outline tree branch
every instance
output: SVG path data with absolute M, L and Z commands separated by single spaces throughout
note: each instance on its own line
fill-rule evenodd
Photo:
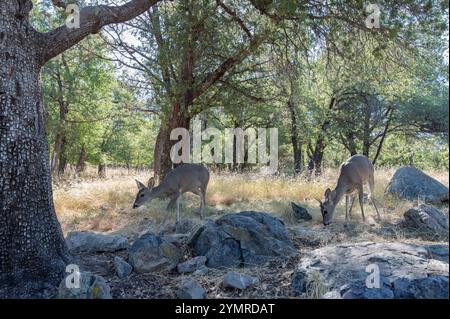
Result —
M 69 28 L 65 25 L 57 28 L 44 34 L 44 40 L 42 43 L 41 65 L 73 46 L 90 34 L 98 33 L 102 27 L 111 24 L 124 22 L 130 20 L 146 11 L 152 6 L 162 0 L 132 0 L 120 6 L 108 6 L 104 5 L 94 6 L 89 6 L 81 9 L 79 13 L 80 20 L 80 24 L 79 28 Z M 59 1 L 53 1 L 59 3 Z
M 235 12 L 230 8 L 225 5 L 221 0 L 216 0 L 216 2 L 218 5 L 219 6 L 238 23 L 241 28 L 247 35 L 250 39 L 252 36 L 252 34 L 240 17 L 238 16 L 236 12 Z
M 201 83 L 199 87 L 194 91 L 193 96 L 194 99 L 202 94 L 212 85 L 222 78 L 222 76 L 244 60 L 248 56 L 256 50 L 263 42 L 266 37 L 267 33 L 263 31 L 259 34 L 252 37 L 249 42 L 248 46 L 242 48 L 226 59 L 212 72 L 207 75 Z

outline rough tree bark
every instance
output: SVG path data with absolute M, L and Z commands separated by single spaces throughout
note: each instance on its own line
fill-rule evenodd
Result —
M 80 13 L 80 28 L 72 29 L 63 26 L 44 34 L 33 29 L 28 20 L 32 5 L 32 0 L 1 0 L 0 5 L 0 297 L 48 297 L 63 278 L 66 264 L 71 260 L 56 216 L 53 203 L 49 159 L 49 149 L 44 127 L 43 109 L 40 82 L 40 72 L 43 65 L 50 59 L 65 51 L 90 34 L 99 31 L 101 27 L 108 24 L 126 21 L 144 12 L 157 1 L 133 0 L 119 7 L 100 6 L 83 8 Z

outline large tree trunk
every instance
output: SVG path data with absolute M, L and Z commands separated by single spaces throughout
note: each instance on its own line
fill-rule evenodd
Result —
M 1 0 L 0 5 L 0 297 L 49 297 L 64 276 L 65 265 L 69 260 L 68 250 L 53 206 L 49 157 L 49 149 L 44 127 L 43 110 L 40 81 L 40 69 L 46 62 L 70 48 L 90 34 L 96 33 L 105 25 L 127 21 L 148 10 L 157 0 L 132 0 L 120 6 L 92 6 L 80 9 L 80 28 L 58 27 L 46 33 L 40 33 L 33 29 L 28 20 L 33 5 L 31 0 Z M 52 1 L 56 4 L 62 5 L 57 1 Z
M 63 275 L 68 257 L 66 245 L 53 206 L 49 159 L 49 148 L 44 128 L 43 109 L 39 77 L 41 67 L 36 53 L 38 44 L 35 31 L 29 26 L 26 17 L 31 5 L 30 1 L 16 1 L 8 0 L 0 2 L 0 297 L 32 297 L 46 296 L 46 288 L 53 287 L 59 283 Z
M 189 129 L 190 119 L 181 109 L 180 104 L 176 103 L 172 108 L 171 113 L 169 118 L 166 122 L 166 124 L 162 123 L 157 136 L 154 153 L 154 162 L 153 167 L 155 174 L 161 182 L 164 177 L 172 168 L 172 161 L 170 157 L 170 151 L 172 147 L 178 141 L 170 141 L 170 135 L 171 131 L 176 128 L 182 128 Z

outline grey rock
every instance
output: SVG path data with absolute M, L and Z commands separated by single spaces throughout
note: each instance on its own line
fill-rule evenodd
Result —
M 343 299 L 394 299 L 394 293 L 389 285 L 383 285 L 378 288 L 367 288 L 364 282 L 352 282 L 351 284 L 347 284 L 340 288 L 340 293 Z
M 196 231 L 202 225 L 202 221 L 194 219 L 180 219 L 175 225 L 175 232 L 179 234 L 191 234 L 191 233 Z
M 306 292 L 307 288 L 307 275 L 305 271 L 299 270 L 295 270 L 292 278 L 292 282 L 291 286 L 295 296 L 299 296 Z
M 414 167 L 400 167 L 395 173 L 388 185 L 385 191 L 385 194 L 389 194 L 413 201 L 420 200 L 429 203 L 439 204 L 449 200 L 449 189 L 443 184 Z
M 190 236 L 186 234 L 168 234 L 170 235 L 166 235 L 162 236 L 163 240 L 164 240 L 173 244 L 178 247 L 188 244 L 189 240 L 190 240 Z
M 154 272 L 169 272 L 175 269 L 176 265 L 178 264 L 182 254 L 181 250 L 171 243 L 166 241 L 161 237 L 151 233 L 147 233 L 137 239 L 129 249 L 129 261 L 136 273 Z
M 93 232 L 83 231 L 81 232 L 70 232 L 66 238 L 66 242 L 70 251 L 74 253 L 89 252 L 89 253 L 100 252 L 110 252 L 122 250 L 127 249 L 129 246 L 127 238 L 123 236 L 119 235 L 106 235 Z
M 204 266 L 200 268 L 193 272 L 193 275 L 198 276 L 203 276 L 207 274 L 208 274 L 209 270 L 206 266 Z
M 180 299 L 206 299 L 207 295 L 205 289 L 195 280 L 189 280 L 181 285 L 178 290 L 177 293 L 177 297 Z
M 395 298 L 404 299 L 449 299 L 449 280 L 448 276 L 436 275 L 431 275 L 431 276 L 424 278 L 415 279 L 401 278 L 397 280 L 393 283 L 395 294 Z
M 75 280 L 72 280 L 72 277 L 67 277 L 62 280 L 59 286 L 58 293 L 58 298 L 63 299 L 112 299 L 110 292 L 110 288 L 106 281 L 103 277 L 87 272 L 79 272 L 79 288 L 72 288 L 70 284 L 75 284 Z M 73 273 L 72 273 L 67 276 L 73 276 Z M 68 281 L 70 285 L 66 285 Z
M 322 299 L 342 299 L 342 297 L 339 291 L 335 290 L 331 290 L 333 291 L 326 292 L 322 297 Z
M 115 256 L 114 259 L 114 265 L 116 272 L 117 276 L 120 278 L 124 278 L 128 277 L 131 273 L 133 269 L 133 268 L 131 265 L 121 258 L 117 256 Z
M 434 259 L 435 259 L 448 263 L 449 261 L 449 247 L 448 245 L 440 244 L 433 244 L 431 245 L 425 245 L 424 248 L 428 251 L 429 257 L 429 258 Z
M 410 227 L 416 228 L 425 231 L 435 233 L 441 233 L 448 234 L 449 228 L 449 220 L 447 215 L 441 211 L 431 206 L 424 204 L 412 208 L 405 212 L 404 216 L 406 224 Z
M 205 267 L 205 265 L 207 258 L 204 256 L 198 256 L 177 265 L 177 271 L 180 273 L 188 273 L 193 272 L 203 267 Z
M 421 298 L 425 296 L 435 296 L 440 295 L 448 282 L 448 261 L 443 261 L 449 245 L 432 245 L 424 246 L 406 243 L 385 243 L 363 242 L 361 243 L 352 243 L 328 246 L 314 250 L 303 257 L 297 270 L 307 275 L 319 272 L 329 291 L 337 290 L 343 298 L 379 299 L 400 298 Z M 378 266 L 380 278 L 380 288 L 368 288 L 365 281 L 374 270 L 366 267 L 370 265 L 374 267 Z M 293 280 L 292 285 L 297 285 L 298 280 Z M 434 255 L 429 251 L 434 251 L 439 254 Z M 433 285 L 434 289 L 425 288 Z M 440 276 L 433 280 L 432 276 Z
M 248 211 L 235 214 L 229 214 L 220 218 L 214 222 L 207 222 L 195 232 L 190 241 L 195 254 L 207 257 L 207 266 L 212 268 L 246 266 L 261 264 L 267 262 L 270 258 L 291 256 L 297 253 L 288 235 L 286 228 L 281 220 L 266 213 Z
M 312 220 L 312 216 L 308 213 L 307 209 L 298 205 L 293 202 L 291 202 L 291 206 L 294 213 L 295 218 L 298 220 L 306 220 L 304 221 Z
M 320 245 L 325 244 L 330 241 L 334 238 L 334 234 L 328 229 L 321 228 L 317 229 L 313 229 L 312 227 L 307 227 L 299 225 L 295 225 L 288 228 L 294 238 L 309 246 L 316 246 Z
M 241 274 L 236 272 L 229 272 L 224 276 L 222 284 L 224 288 L 233 288 L 242 290 L 259 285 L 260 281 L 259 278 L 251 276 L 245 274 Z

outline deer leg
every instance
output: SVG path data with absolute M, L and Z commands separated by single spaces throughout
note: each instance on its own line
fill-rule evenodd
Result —
M 165 223 L 169 214 L 170 214 L 170 211 L 168 210 L 165 215 L 162 222 L 161 223 L 159 227 L 159 232 L 161 235 L 162 227 Z
M 381 217 L 377 207 L 374 200 L 371 195 L 370 193 L 369 198 L 370 200 L 373 205 L 374 206 L 377 213 L 378 220 L 381 220 Z
M 364 223 L 365 221 L 365 217 L 364 213 L 363 204 L 364 197 L 363 188 L 361 184 L 358 188 L 359 201 L 362 215 L 363 221 Z
M 169 211 L 173 210 L 176 203 L 176 198 L 172 197 L 169 203 L 168 204 L 166 209 Z
M 351 201 L 349 211 L 349 215 L 351 219 L 351 214 L 353 206 L 355 199 L 355 198 L 354 194 L 352 194 L 350 195 Z
M 345 220 L 348 221 L 348 207 L 349 195 L 346 194 L 345 197 Z
M 178 223 L 179 219 L 180 211 L 179 213 L 180 207 L 180 197 L 182 196 L 178 196 L 176 200 L 177 210 L 176 222 Z
M 374 188 L 374 179 L 372 175 L 369 179 L 369 190 L 370 188 L 369 198 L 375 209 L 378 217 L 378 220 L 381 220 L 381 217 L 377 207 L 375 203 L 375 201 L 373 197 L 372 196 Z
M 199 193 L 200 199 L 200 218 L 202 219 L 204 218 L 203 214 L 205 201 L 204 200 L 204 194 L 201 189 L 200 191 L 200 195 Z

